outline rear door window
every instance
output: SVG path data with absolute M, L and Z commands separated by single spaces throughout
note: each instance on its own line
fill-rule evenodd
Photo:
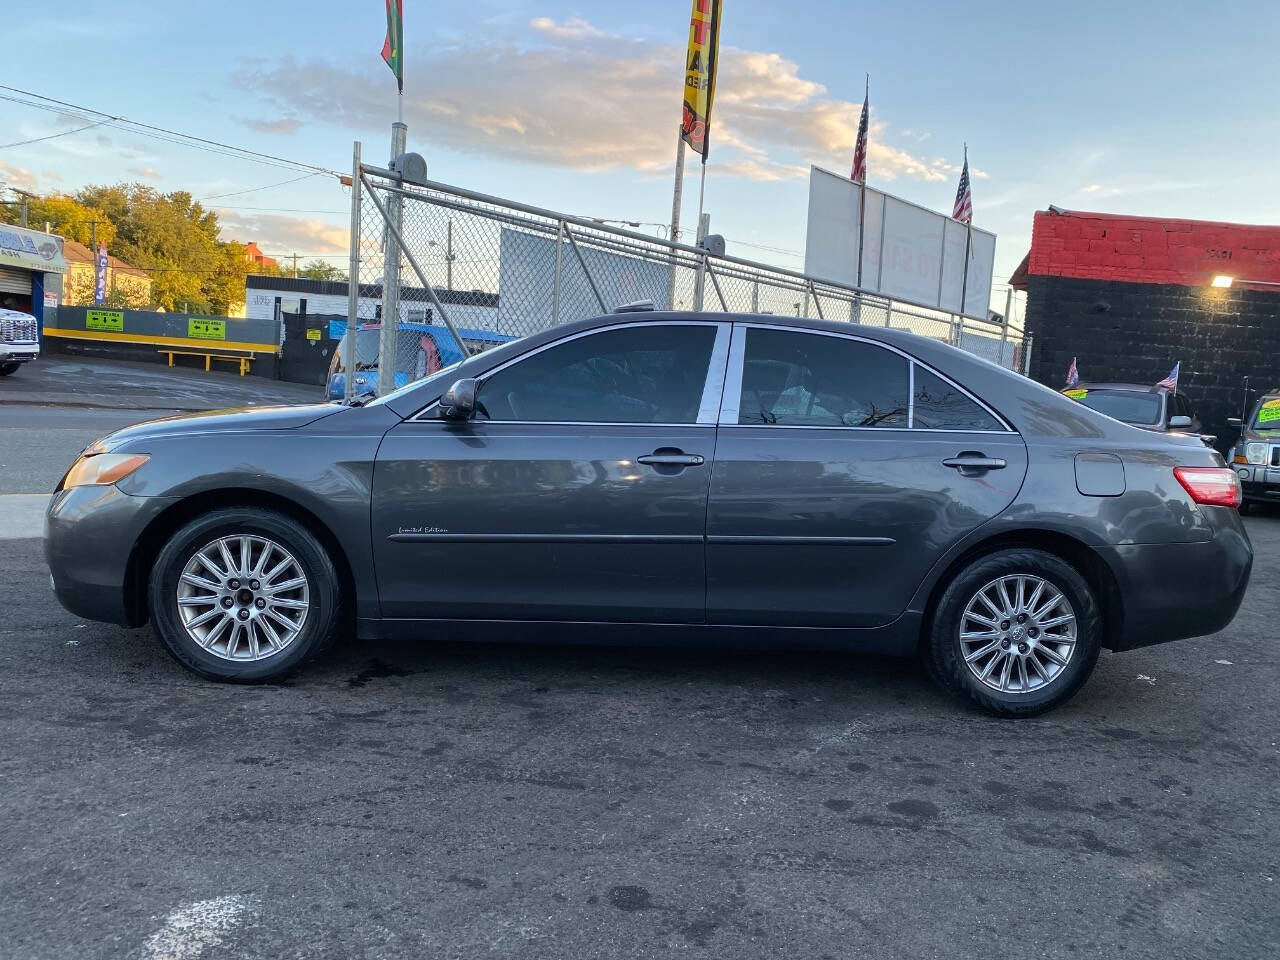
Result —
M 915 363 L 913 374 L 914 385 L 912 426 L 917 429 L 939 429 L 969 431 L 999 431 L 1005 428 L 995 417 L 958 388 L 920 365 Z
M 738 424 L 755 425 L 907 428 L 910 390 L 908 360 L 899 354 L 866 342 L 811 333 L 747 327 Z

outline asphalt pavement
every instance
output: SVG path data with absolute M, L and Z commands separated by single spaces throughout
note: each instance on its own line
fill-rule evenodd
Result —
M 1258 558 L 1239 618 L 1219 635 L 1102 657 L 1094 678 L 1068 706 L 1035 721 L 990 720 L 938 691 L 912 662 L 829 654 L 351 641 L 285 684 L 240 688 L 195 680 L 168 658 L 149 632 L 86 623 L 61 610 L 52 594 L 38 539 L 0 539 L 0 745 L 0 955 L 18 958 L 399 957 L 635 958 L 668 956 L 841 958 L 1130 957 L 1274 958 L 1280 951 L 1280 589 L 1280 513 L 1248 518 Z M 0 406 L 0 451 L 22 435 L 21 480 L 47 490 L 79 446 L 109 427 L 111 414 Z

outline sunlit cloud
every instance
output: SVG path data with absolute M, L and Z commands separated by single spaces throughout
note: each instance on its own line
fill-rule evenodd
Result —
M 669 172 L 680 108 L 683 47 L 608 34 L 583 18 L 538 18 L 470 45 L 409 52 L 429 65 L 429 80 L 405 91 L 405 114 L 415 139 L 462 152 L 482 153 L 515 161 L 591 171 L 630 169 L 654 176 Z M 721 175 L 764 181 L 803 179 L 811 164 L 842 170 L 850 163 L 862 104 L 831 97 L 826 87 L 802 75 L 799 64 L 777 52 L 723 48 L 711 134 L 711 162 Z M 353 68 L 318 59 L 285 58 L 248 60 L 237 66 L 233 81 L 290 118 L 363 130 L 369 117 L 386 110 L 386 76 L 375 68 Z M 890 181 L 904 177 L 933 182 L 958 177 L 959 164 L 917 155 L 889 141 L 889 129 L 873 112 L 869 162 L 872 181 Z
M 302 127 L 302 121 L 294 117 L 282 117 L 275 119 L 236 118 L 237 122 L 250 129 L 258 132 L 288 136 L 297 132 Z
M 292 217 L 278 214 L 262 214 L 214 207 L 219 220 L 221 240 L 243 242 L 254 241 L 272 255 L 286 255 L 296 252 L 301 256 L 315 256 L 346 253 L 349 240 L 349 227 L 337 226 L 320 219 Z

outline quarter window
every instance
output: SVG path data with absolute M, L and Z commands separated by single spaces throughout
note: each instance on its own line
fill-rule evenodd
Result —
M 816 334 L 755 328 L 747 328 L 738 423 L 748 424 L 906 428 L 908 424 L 909 362 L 896 353 L 865 342 Z
M 696 423 L 716 334 L 714 325 L 645 324 L 625 327 L 579 337 L 549 348 L 500 371 L 485 380 L 478 395 L 477 418 L 498 421 L 637 423 Z
M 981 431 L 996 431 L 1004 429 L 995 418 L 956 387 L 942 379 L 917 363 L 914 369 L 914 385 L 912 426 L 918 429 L 939 429 Z

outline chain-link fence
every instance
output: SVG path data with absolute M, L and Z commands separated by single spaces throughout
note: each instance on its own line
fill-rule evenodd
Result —
M 358 335 L 357 366 L 376 367 L 379 354 L 394 348 L 396 384 L 404 384 L 463 357 L 458 338 L 473 352 L 563 323 L 606 313 L 626 304 L 647 300 L 659 309 L 804 316 L 901 329 L 948 342 L 1014 370 L 1025 371 L 1027 344 L 1011 337 L 1004 325 L 949 315 L 778 268 L 436 183 L 412 184 L 385 169 L 358 164 L 352 203 L 353 273 L 361 283 L 351 296 L 351 310 L 364 328 Z M 395 330 L 382 325 L 384 316 L 399 317 Z

